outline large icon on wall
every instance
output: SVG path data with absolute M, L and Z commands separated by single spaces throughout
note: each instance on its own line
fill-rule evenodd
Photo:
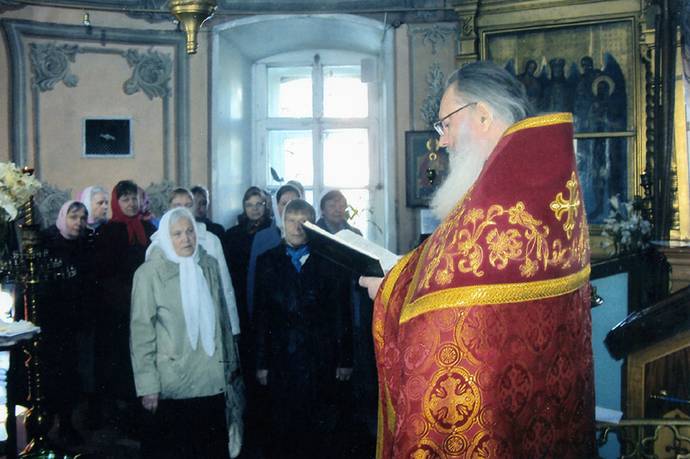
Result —
M 492 33 L 483 36 L 487 58 L 501 64 L 521 81 L 536 113 L 561 112 L 573 112 L 578 173 L 582 186 L 589 223 L 602 224 L 611 211 L 609 199 L 618 194 L 622 200 L 628 200 L 636 184 L 629 179 L 636 176 L 634 155 L 635 141 L 633 91 L 635 53 L 632 21 L 620 21 Z
M 131 136 L 131 123 L 130 119 L 114 119 L 88 118 L 83 120 L 84 146 L 83 151 L 83 155 L 87 157 L 120 157 L 132 155 Z

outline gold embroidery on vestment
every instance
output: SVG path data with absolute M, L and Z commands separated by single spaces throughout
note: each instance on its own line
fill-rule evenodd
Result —
M 384 310 L 386 310 L 390 296 L 401 273 L 409 261 L 414 252 L 413 250 L 402 257 L 394 266 L 390 271 L 384 282 L 382 289 L 381 296 L 384 306 Z
M 528 118 L 514 124 L 503 133 L 503 137 L 507 136 L 521 130 L 558 124 L 571 123 L 573 122 L 573 117 L 571 113 L 555 113 L 546 115 Z
M 441 432 L 458 432 L 467 430 L 474 422 L 481 406 L 481 397 L 479 389 L 468 371 L 461 367 L 452 367 L 450 368 L 442 368 L 433 375 L 422 403 L 425 417 L 435 430 Z
M 508 208 L 497 204 L 491 205 L 486 211 L 481 208 L 459 209 L 457 215 L 452 215 L 438 229 L 419 258 L 423 267 L 418 290 L 431 289 L 432 280 L 436 287 L 445 287 L 452 284 L 457 274 L 471 274 L 478 278 L 484 277 L 487 265 L 499 271 L 506 269 L 511 262 L 519 262 L 518 271 L 521 277 L 528 279 L 533 277 L 541 270 L 546 270 L 550 267 L 564 269 L 572 268 L 575 262 L 581 267 L 587 263 L 588 243 L 585 215 L 578 216 L 578 209 L 571 206 L 581 205 L 574 172 L 566 186 L 575 188 L 568 201 L 559 196 L 564 205 L 554 210 L 555 203 L 561 206 L 560 202 L 554 201 L 551 205 L 558 217 L 566 211 L 569 215 L 564 227 L 570 241 L 573 232 L 579 224 L 579 236 L 565 245 L 559 237 L 549 241 L 550 228 L 527 211 L 525 204 L 521 200 Z M 513 226 L 502 230 L 497 229 L 507 216 L 507 224 Z
M 578 289 L 588 281 L 591 268 L 589 264 L 585 268 L 573 274 L 553 279 L 518 283 L 475 285 L 446 289 L 425 295 L 406 305 L 401 312 L 399 323 L 404 323 L 420 315 L 431 311 L 449 308 L 524 302 L 545 299 L 566 294 Z
M 383 455 L 384 437 L 384 420 L 382 403 L 382 399 L 379 393 L 378 401 L 377 420 L 378 418 L 377 427 L 376 455 L 376 459 L 382 459 Z
M 550 209 L 554 212 L 556 219 L 560 221 L 564 212 L 568 213 L 563 228 L 566 233 L 568 240 L 570 240 L 575 226 L 575 219 L 577 216 L 579 208 L 581 204 L 580 195 L 575 172 L 571 172 L 571 177 L 566 183 L 566 187 L 569 192 L 569 196 L 567 200 L 563 197 L 563 193 L 559 192 L 556 196 L 555 200 L 550 203 Z
M 385 397 L 386 407 L 387 427 L 390 433 L 394 435 L 396 428 L 396 416 L 395 409 L 393 405 L 388 387 L 384 384 Z

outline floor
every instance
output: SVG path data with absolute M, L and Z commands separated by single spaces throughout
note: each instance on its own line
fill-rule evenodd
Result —
M 74 424 L 82 440 L 74 444 L 68 444 L 59 437 L 57 425 L 54 425 L 48 436 L 58 453 L 69 454 L 80 454 L 79 459 L 139 459 L 139 441 L 118 426 L 106 423 L 98 428 L 94 428 L 86 423 L 86 403 L 79 406 L 73 418 Z M 343 432 L 342 443 L 336 448 L 340 454 L 332 459 L 370 459 L 374 457 L 374 437 L 365 433 L 366 427 L 353 432 Z M 238 459 L 268 459 L 263 450 L 262 445 L 257 442 L 258 436 L 245 437 L 245 444 Z M 17 433 L 19 450 L 25 445 L 25 433 L 22 419 L 18 417 L 18 428 Z M 1 454 L 0 459 L 6 459 Z

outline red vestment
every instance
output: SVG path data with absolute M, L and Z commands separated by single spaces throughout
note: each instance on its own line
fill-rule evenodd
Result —
M 506 130 L 474 185 L 425 243 L 403 258 L 386 277 L 375 301 L 373 330 L 379 376 L 379 417 L 377 458 L 589 458 L 594 452 L 594 400 L 591 335 L 588 231 L 573 149 L 572 115 L 561 113 L 525 119 Z

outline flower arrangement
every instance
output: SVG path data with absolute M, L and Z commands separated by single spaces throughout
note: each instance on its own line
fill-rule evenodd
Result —
M 609 217 L 604 220 L 605 224 L 601 235 L 604 239 L 601 246 L 608 249 L 615 255 L 634 252 L 642 250 L 648 247 L 651 236 L 652 227 L 650 222 L 643 218 L 639 205 L 623 201 L 621 201 L 617 195 L 610 199 L 611 209 Z
M 17 217 L 19 209 L 41 186 L 40 182 L 34 177 L 25 173 L 13 163 L 0 162 L 0 220 L 11 221 Z

